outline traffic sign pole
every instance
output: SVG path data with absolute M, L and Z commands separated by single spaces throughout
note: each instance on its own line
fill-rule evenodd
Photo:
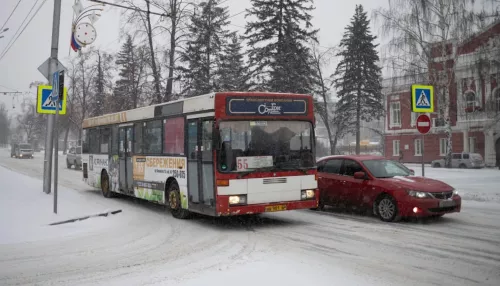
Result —
M 425 148 L 424 150 L 425 142 L 425 134 L 427 134 L 430 130 L 432 126 L 431 125 L 431 120 L 429 116 L 425 114 L 422 114 L 418 116 L 416 123 L 417 129 L 421 135 L 421 153 L 422 175 L 424 178 L 425 174 L 424 162 Z

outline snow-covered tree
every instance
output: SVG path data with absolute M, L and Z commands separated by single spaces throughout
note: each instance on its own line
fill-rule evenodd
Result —
M 107 113 L 111 112 L 111 107 L 106 104 L 106 100 L 110 93 L 111 85 L 112 55 L 97 50 L 96 53 L 96 67 L 97 69 L 95 78 L 93 79 L 94 91 L 95 95 L 91 103 L 91 116 L 98 116 Z
M 229 23 L 228 19 L 229 15 L 228 8 L 219 6 L 224 1 L 218 0 L 210 0 L 206 2 L 199 3 L 200 12 L 193 14 L 189 30 L 191 33 L 191 37 L 187 44 L 186 50 L 182 55 L 181 59 L 187 66 L 182 68 L 184 81 L 183 94 L 187 96 L 191 96 L 208 93 L 218 89 L 218 73 L 222 54 L 230 33 L 226 28 Z
M 251 0 L 252 7 L 247 10 L 247 15 L 256 18 L 246 24 L 245 38 L 248 42 L 250 64 L 254 81 L 254 89 L 263 89 L 280 92 L 310 93 L 314 89 L 315 70 L 313 66 L 309 42 L 317 42 L 317 31 L 312 28 L 310 12 L 314 9 L 312 5 L 312 0 Z
M 135 46 L 130 35 L 128 35 L 126 40 L 121 49 L 116 55 L 116 59 L 115 63 L 119 71 L 119 78 L 115 83 L 112 98 L 107 104 L 111 104 L 111 111 L 119 111 L 138 108 L 142 93 L 142 85 L 146 78 L 146 65 L 147 51 L 143 48 Z
M 233 32 L 230 37 L 230 41 L 224 49 L 224 52 L 221 56 L 218 83 L 219 90 L 224 91 L 242 91 L 247 90 L 248 70 L 244 61 L 244 58 L 242 50 L 241 42 L 236 32 Z
M 333 76 L 335 81 L 335 85 L 339 99 L 337 107 L 336 113 L 341 114 L 340 118 L 344 120 L 350 131 L 356 135 L 356 154 L 360 154 L 360 137 L 361 121 L 369 122 L 374 119 L 378 119 L 384 115 L 384 107 L 382 102 L 381 69 L 378 65 L 379 57 L 376 50 L 377 45 L 374 44 L 375 36 L 371 35 L 369 27 L 369 21 L 366 13 L 361 5 L 356 5 L 355 14 L 351 20 L 351 23 L 346 27 L 345 32 L 340 44 L 340 52 L 336 54 L 340 57 L 340 61 Z

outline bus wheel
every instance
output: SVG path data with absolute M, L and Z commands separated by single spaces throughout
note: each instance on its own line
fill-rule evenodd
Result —
M 170 208 L 173 217 L 180 219 L 184 219 L 188 218 L 190 212 L 186 210 L 181 208 L 180 192 L 178 184 L 175 181 L 171 183 L 170 184 L 167 190 L 168 198 L 168 204 Z
M 103 171 L 101 174 L 101 188 L 103 196 L 107 198 L 111 198 L 113 195 L 113 194 L 110 189 L 109 178 L 109 177 L 106 171 Z

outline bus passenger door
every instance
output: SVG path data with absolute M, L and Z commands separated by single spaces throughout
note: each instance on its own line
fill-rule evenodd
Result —
M 133 143 L 132 127 L 120 127 L 119 130 L 119 185 L 120 189 L 126 193 L 133 193 L 133 182 L 132 155 L 132 141 Z
M 190 202 L 198 204 L 198 206 L 202 211 L 208 207 L 215 207 L 214 179 L 213 160 L 212 139 L 213 123 L 213 119 L 197 119 L 188 119 L 188 190 Z

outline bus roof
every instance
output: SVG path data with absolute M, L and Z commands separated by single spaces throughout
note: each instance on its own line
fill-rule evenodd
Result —
M 161 116 L 171 116 L 205 111 L 208 112 L 215 110 L 215 96 L 218 95 L 245 96 L 310 96 L 310 95 L 303 94 L 277 93 L 273 92 L 224 92 L 220 93 L 213 93 L 187 98 L 177 100 L 138 108 L 84 119 L 82 126 L 82 128 L 87 128 L 113 124 L 117 124 L 150 119 Z

